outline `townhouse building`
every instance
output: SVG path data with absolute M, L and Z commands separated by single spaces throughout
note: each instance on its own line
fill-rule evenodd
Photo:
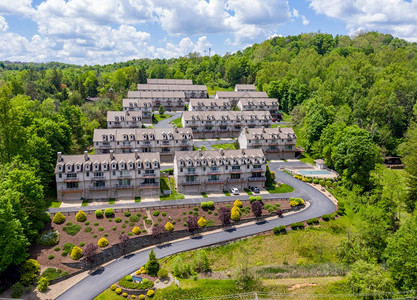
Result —
M 243 98 L 268 98 L 268 96 L 266 92 L 254 91 L 217 91 L 214 98 L 217 99 L 228 99 L 232 102 L 232 106 L 233 105 L 237 104 L 238 101 Z
M 148 78 L 147 80 L 147 84 L 151 84 L 166 85 L 193 85 L 192 80 L 188 79 L 154 79 Z
M 242 129 L 247 127 L 251 128 L 262 127 L 270 127 L 272 123 L 272 119 L 271 114 L 267 111 L 184 111 L 181 120 L 183 127 L 192 129 L 193 135 L 195 139 L 204 138 L 227 138 L 238 137 Z
M 236 84 L 234 90 L 234 91 L 238 92 L 247 91 L 256 91 L 256 88 L 254 84 Z
M 141 127 L 142 125 L 142 111 L 108 111 L 107 114 L 107 128 L 134 128 Z
M 152 104 L 152 100 L 150 99 L 123 99 L 123 111 L 141 111 L 142 113 L 142 117 L 143 123 L 152 123 L 152 113 L 153 109 Z
M 268 111 L 270 112 L 272 117 L 276 119 L 280 119 L 279 104 L 278 100 L 274 98 L 241 98 L 237 103 L 237 107 L 242 111 Z
M 138 84 L 136 90 L 146 92 L 152 91 L 157 92 L 184 92 L 187 103 L 190 98 L 208 98 L 207 87 L 204 85 L 182 84 L 151 84 Z
M 231 102 L 227 99 L 190 99 L 189 107 L 188 111 L 227 111 L 232 110 L 232 106 Z
M 219 149 L 221 150 L 206 151 L 176 152 L 174 160 L 174 176 L 178 192 L 188 194 L 207 192 L 220 192 L 235 187 L 242 191 L 249 186 L 255 186 L 261 188 L 265 186 L 266 159 L 261 149 L 255 149 L 227 150 Z
M 295 158 L 296 154 L 296 145 L 297 137 L 292 128 L 286 128 L 279 127 L 275 128 L 245 128 L 240 134 L 238 139 L 240 148 L 243 149 L 261 149 L 268 160 L 275 159 L 284 159 Z
M 105 154 L 99 154 L 89 155 L 86 150 L 83 155 L 63 155 L 58 151 L 55 173 L 56 174 L 57 192 L 58 201 L 67 200 L 98 199 L 107 199 L 111 198 L 126 199 L 133 199 L 137 197 L 149 195 L 159 195 L 160 191 L 159 187 L 160 183 L 160 162 L 159 153 L 130 153 L 116 154 L 112 152 Z
M 128 91 L 128 99 L 152 99 L 152 109 L 157 111 L 161 105 L 163 106 L 166 111 L 174 111 L 178 110 L 183 111 L 186 100 L 185 93 L 182 91 Z
M 173 162 L 175 151 L 192 151 L 193 147 L 193 134 L 190 128 L 121 128 L 117 129 L 94 129 L 93 143 L 96 154 L 101 154 L 113 152 L 114 153 L 133 153 L 137 150 L 138 153 L 159 153 L 161 162 Z

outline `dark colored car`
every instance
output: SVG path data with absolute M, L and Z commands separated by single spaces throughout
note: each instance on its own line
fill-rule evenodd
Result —
M 254 186 L 250 187 L 250 190 L 255 193 L 259 193 L 260 191 L 261 190 L 257 187 Z

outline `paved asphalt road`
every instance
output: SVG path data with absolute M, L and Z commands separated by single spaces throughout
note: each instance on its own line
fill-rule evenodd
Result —
M 280 218 L 275 219 L 241 227 L 225 229 L 221 231 L 205 235 L 200 235 L 176 242 L 172 242 L 161 246 L 155 246 L 154 249 L 158 258 L 166 257 L 185 250 L 189 250 L 215 244 L 220 242 L 232 240 L 256 234 L 271 229 L 276 226 L 283 225 L 289 225 L 290 223 L 303 221 L 314 217 L 318 217 L 324 214 L 332 213 L 336 208 L 332 201 L 323 194 L 312 187 L 294 178 L 283 172 L 277 172 L 277 180 L 296 187 L 296 191 L 290 194 L 302 197 L 311 203 L 309 208 L 301 212 Z M 92 299 L 106 289 L 112 284 L 125 275 L 133 272 L 146 263 L 148 256 L 149 250 L 146 250 L 122 257 L 93 273 L 69 289 L 56 299 L 66 299 L 70 300 L 77 299 Z M 229 200 L 233 197 L 227 197 Z
M 156 128 L 172 128 L 174 124 L 170 124 L 168 123 L 182 116 L 182 112 L 178 112 L 166 111 L 165 114 L 169 114 L 173 116 L 172 117 L 162 120 L 156 124 L 154 124 L 152 125 Z M 159 112 L 153 112 L 153 114 L 159 114 Z

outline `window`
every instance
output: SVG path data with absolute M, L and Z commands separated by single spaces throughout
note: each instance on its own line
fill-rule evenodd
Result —
M 86 172 L 86 177 L 89 177 L 89 172 Z
M 62 170 L 62 167 L 60 166 L 59 165 L 58 169 L 61 173 Z
M 61 178 L 62 178 L 62 174 L 59 174 L 58 177 Z
M 180 172 L 183 172 L 183 168 L 180 168 Z

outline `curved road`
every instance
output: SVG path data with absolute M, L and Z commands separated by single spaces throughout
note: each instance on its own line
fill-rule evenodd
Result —
M 319 191 L 283 172 L 276 172 L 278 180 L 282 182 L 296 187 L 296 191 L 290 193 L 311 201 L 310 207 L 305 210 L 298 213 L 289 215 L 284 217 L 240 227 L 228 229 L 204 235 L 200 235 L 175 242 L 168 243 L 164 245 L 153 247 L 158 258 L 165 257 L 186 250 L 190 250 L 214 244 L 225 241 L 232 240 L 252 235 L 269 230 L 276 226 L 283 225 L 289 225 L 290 223 L 303 221 L 314 217 L 318 217 L 324 214 L 332 213 L 336 208 L 332 201 Z M 112 284 L 125 275 L 133 272 L 146 263 L 148 256 L 149 250 L 144 250 L 133 254 L 122 257 L 93 273 L 63 293 L 56 299 L 92 299 L 106 289 Z

